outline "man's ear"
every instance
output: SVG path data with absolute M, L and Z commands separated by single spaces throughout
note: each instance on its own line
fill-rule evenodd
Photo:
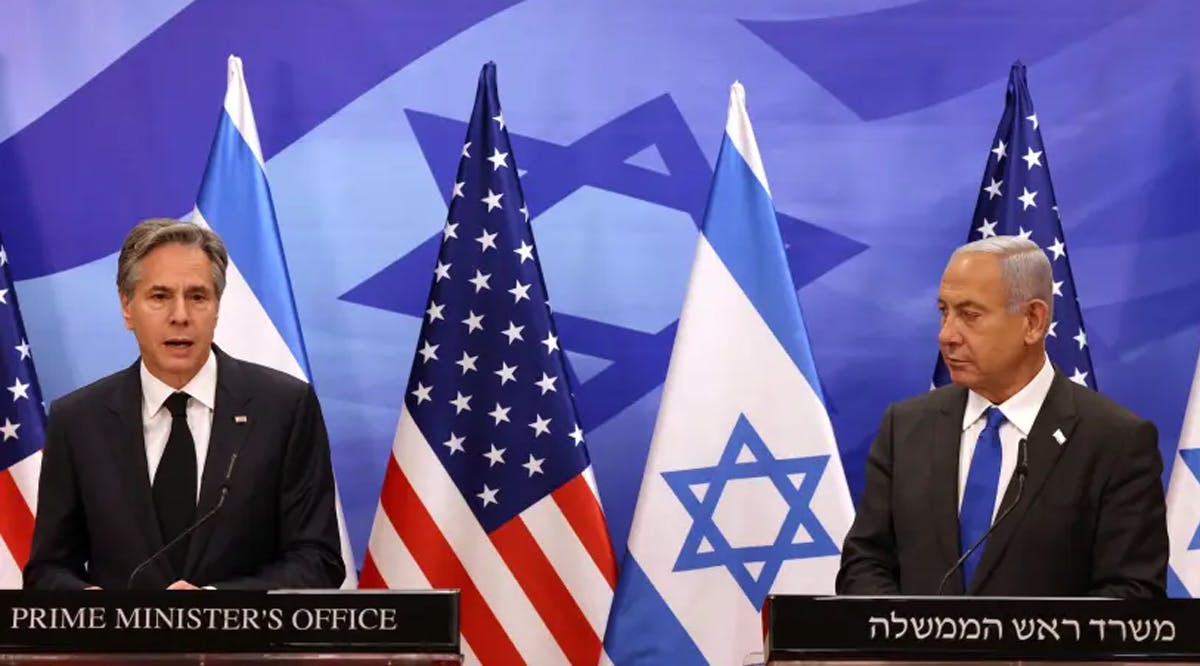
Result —
M 121 304 L 122 315 L 124 320 L 125 326 L 128 330 L 133 330 L 133 325 L 131 311 L 131 299 L 124 294 L 119 292 L 119 297 Z
M 1049 305 L 1041 299 L 1033 299 L 1025 303 L 1024 310 L 1025 324 L 1024 341 L 1028 344 L 1034 344 L 1042 340 L 1047 336 L 1050 324 L 1049 317 Z

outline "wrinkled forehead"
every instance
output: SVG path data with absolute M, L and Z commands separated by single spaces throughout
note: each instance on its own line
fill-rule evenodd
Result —
M 951 258 L 943 272 L 938 292 L 939 301 L 951 305 L 967 302 L 986 304 L 1006 303 L 1008 299 L 1008 288 L 1003 276 L 1001 256 L 983 253 L 961 253 Z
M 201 248 L 171 243 L 154 249 L 139 261 L 133 273 L 135 287 L 141 290 L 152 290 L 189 291 L 202 290 L 213 291 L 215 287 L 211 261 Z
M 148 281 L 144 280 L 138 286 L 139 290 L 144 292 L 189 293 L 214 293 L 214 288 L 211 281 L 183 279 L 185 280 L 164 280 Z

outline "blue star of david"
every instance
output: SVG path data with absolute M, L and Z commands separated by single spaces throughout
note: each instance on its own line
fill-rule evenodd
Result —
M 776 459 L 745 416 L 741 414 L 717 465 L 710 467 L 664 472 L 664 479 L 694 520 L 675 563 L 675 572 L 724 566 L 734 578 L 755 610 L 760 608 L 785 561 L 837 555 L 840 551 L 811 508 L 812 499 L 829 459 L 828 455 Z M 727 483 L 732 480 L 768 478 L 788 505 L 788 512 L 770 544 L 734 547 L 715 524 L 714 514 Z M 802 526 L 808 532 L 809 540 L 797 543 L 794 539 Z M 763 564 L 757 575 L 752 572 L 751 565 Z M 749 459 L 738 460 L 744 450 L 750 453 Z M 803 475 L 799 483 L 793 483 L 791 476 Z M 694 489 L 698 486 L 707 487 L 698 496 Z
M 1178 452 L 1180 457 L 1196 480 L 1200 483 L 1200 448 L 1181 448 Z M 1196 550 L 1200 550 L 1200 526 L 1199 524 L 1188 546 L 1189 551 Z
M 566 146 L 510 132 L 514 154 L 522 170 L 521 182 L 533 218 L 582 188 L 590 187 L 636 198 L 689 214 L 699 228 L 713 171 L 670 95 L 662 95 L 634 108 Z M 568 350 L 611 361 L 607 367 L 578 388 L 578 405 L 583 422 L 597 426 L 627 408 L 663 382 L 676 329 L 675 321 L 657 332 L 650 333 L 556 311 L 555 322 Z M 439 230 L 411 251 L 343 295 L 344 300 L 418 317 L 423 316 L 430 269 L 435 261 L 442 235 Z M 866 245 L 804 221 L 780 213 L 780 227 L 797 289 L 866 249 Z M 435 181 L 443 185 L 454 182 L 466 122 L 408 109 L 406 113 Z M 666 173 L 627 162 L 646 148 L 657 148 Z M 448 204 L 451 188 L 442 187 Z

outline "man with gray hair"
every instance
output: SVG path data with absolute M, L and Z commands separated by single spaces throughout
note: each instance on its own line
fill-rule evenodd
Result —
M 1021 237 L 994 237 L 966 244 L 954 252 L 943 274 L 938 295 L 941 326 L 937 342 L 954 383 L 888 407 L 869 453 L 857 515 L 844 543 L 836 587 L 839 595 L 962 594 L 1001 596 L 1084 596 L 1143 598 L 1164 597 L 1168 545 L 1156 427 L 1094 391 L 1071 382 L 1052 365 L 1044 349 L 1053 307 L 1052 271 L 1048 258 L 1038 245 Z
M 316 395 L 307 383 L 263 366 L 234 359 L 212 345 L 229 257 L 221 239 L 207 228 L 170 219 L 151 219 L 138 224 L 126 237 L 118 259 L 117 284 L 124 322 L 137 339 L 141 357 L 132 365 L 55 401 L 49 411 L 33 540 L 24 575 L 26 587 L 48 589 L 118 588 L 177 589 L 262 589 L 335 587 L 344 579 L 327 434 Z

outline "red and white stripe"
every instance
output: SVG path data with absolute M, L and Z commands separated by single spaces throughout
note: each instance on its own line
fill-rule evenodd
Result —
M 31 545 L 42 453 L 38 451 L 0 473 L 0 561 L 0 588 L 13 589 L 22 587 L 22 570 L 28 559 Z
M 616 578 L 616 565 L 594 485 L 582 474 L 489 534 L 485 531 L 406 410 L 402 411 L 360 580 L 361 588 L 456 588 L 461 590 L 461 629 L 467 663 L 595 666 L 601 659 L 603 637 Z

